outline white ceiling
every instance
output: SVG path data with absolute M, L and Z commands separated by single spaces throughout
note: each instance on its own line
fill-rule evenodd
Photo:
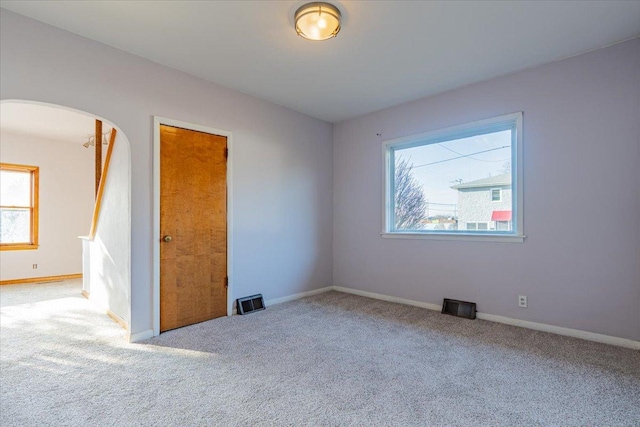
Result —
M 411 100 L 605 46 L 640 35 L 640 1 L 477 1 L 463 2 L 439 1 L 332 1 L 343 13 L 343 27 L 337 38 L 323 42 L 312 42 L 296 36 L 293 26 L 293 13 L 305 1 L 118 1 L 2 1 L 2 7 L 237 90 L 331 122 L 335 122 Z
M 4 102 L 0 106 L 0 131 L 5 132 L 12 132 L 55 141 L 82 144 L 87 142 L 90 136 L 95 134 L 95 118 L 87 115 L 58 107 L 52 107 L 36 104 Z M 109 132 L 111 128 L 108 124 L 103 123 L 103 133 Z

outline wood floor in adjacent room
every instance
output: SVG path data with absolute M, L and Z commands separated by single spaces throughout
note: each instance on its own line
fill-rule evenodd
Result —
M 0 424 L 4 426 L 68 425 L 119 426 L 153 425 L 164 426 L 459 426 L 474 425 L 497 426 L 636 426 L 640 424 L 640 352 L 488 322 L 459 319 L 422 309 L 333 292 L 271 307 L 259 313 L 219 319 L 172 331 L 142 343 L 130 344 L 124 340 L 125 331 L 80 295 L 80 280 L 54 285 L 1 286 L 0 377 Z

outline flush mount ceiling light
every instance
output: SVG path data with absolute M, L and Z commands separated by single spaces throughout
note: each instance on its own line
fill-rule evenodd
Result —
M 330 4 L 322 2 L 313 2 L 302 6 L 295 12 L 295 26 L 297 34 L 309 40 L 326 40 L 336 36 L 341 28 L 341 13 L 336 7 Z

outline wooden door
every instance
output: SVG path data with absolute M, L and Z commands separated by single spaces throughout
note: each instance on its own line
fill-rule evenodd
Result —
M 160 129 L 160 288 L 160 330 L 164 331 L 227 315 L 227 241 L 226 172 L 227 142 L 226 137 L 162 125 Z

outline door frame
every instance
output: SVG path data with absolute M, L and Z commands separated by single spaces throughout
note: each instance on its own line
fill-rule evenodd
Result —
M 226 137 L 228 150 L 226 179 L 227 189 L 227 272 L 228 279 L 227 296 L 227 316 L 231 316 L 233 312 L 233 236 L 232 232 L 233 206 L 232 170 L 233 148 L 232 132 L 153 115 L 153 230 L 152 234 L 153 238 L 153 335 L 157 337 L 160 333 L 160 179 L 161 175 L 160 166 L 160 126 L 165 125 Z

